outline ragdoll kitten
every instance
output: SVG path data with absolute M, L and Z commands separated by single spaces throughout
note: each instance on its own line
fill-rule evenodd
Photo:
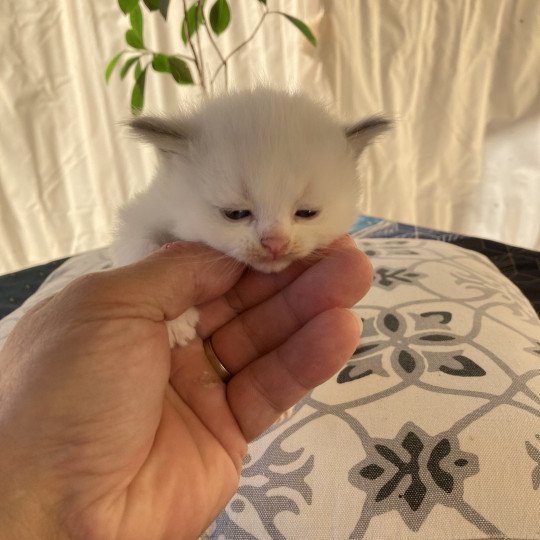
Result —
M 146 191 L 138 195 L 121 210 L 112 252 L 115 265 L 123 265 L 139 260 L 173 239 L 204 243 L 261 272 L 279 272 L 295 260 L 306 256 L 348 231 L 358 215 L 359 183 L 356 173 L 356 160 L 369 142 L 389 127 L 389 120 L 376 116 L 344 128 L 321 107 L 303 96 L 267 89 L 259 89 L 225 96 L 207 101 L 196 111 L 175 118 L 139 117 L 130 122 L 131 129 L 145 141 L 153 144 L 158 149 L 159 161 L 154 181 Z M 180 317 L 167 323 L 171 348 L 176 344 L 184 345 L 195 337 L 199 311 L 191 308 Z

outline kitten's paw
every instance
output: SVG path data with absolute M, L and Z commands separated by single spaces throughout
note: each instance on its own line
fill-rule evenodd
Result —
M 177 344 L 181 346 L 185 346 L 196 337 L 196 326 L 199 321 L 199 313 L 197 309 L 193 307 L 191 307 L 177 318 L 171 321 L 166 321 L 170 346 L 172 349 Z

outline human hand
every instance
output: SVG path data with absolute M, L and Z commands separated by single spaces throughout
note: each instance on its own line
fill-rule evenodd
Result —
M 189 244 L 175 244 L 134 265 L 80 278 L 54 297 L 37 306 L 21 319 L 0 353 L 0 449 L 0 528 L 3 538 L 196 538 L 223 508 L 236 490 L 246 445 L 314 387 L 331 377 L 347 360 L 359 341 L 359 323 L 348 309 L 366 293 L 371 282 L 371 266 L 347 237 L 335 242 L 328 256 L 313 264 L 298 262 L 279 274 L 242 273 L 242 267 L 208 248 Z M 225 386 L 209 365 L 200 340 L 170 351 L 164 321 L 173 319 L 194 304 L 201 310 L 200 337 L 212 336 L 213 349 L 233 377 Z

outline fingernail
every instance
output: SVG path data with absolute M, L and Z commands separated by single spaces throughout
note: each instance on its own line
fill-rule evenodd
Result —
M 161 246 L 162 251 L 163 250 L 171 250 L 171 249 L 179 247 L 180 248 L 185 247 L 186 242 L 182 241 L 176 241 L 174 242 L 169 242 Z

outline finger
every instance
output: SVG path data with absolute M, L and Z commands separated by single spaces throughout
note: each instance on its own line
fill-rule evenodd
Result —
M 267 299 L 293 281 L 304 272 L 307 266 L 299 261 L 282 272 L 275 274 L 265 274 L 252 270 L 248 270 L 234 287 L 224 295 L 198 306 L 201 316 L 201 320 L 198 327 L 199 335 L 206 337 L 214 332 L 226 323 L 250 307 Z
M 372 269 L 369 261 L 363 253 L 354 247 L 334 252 L 306 271 L 296 280 L 264 302 L 243 313 L 215 332 L 212 337 L 212 345 L 218 357 L 229 372 L 236 373 L 251 361 L 275 348 L 317 314 L 336 307 L 351 307 L 365 295 L 371 284 Z
M 262 302 L 275 294 L 297 278 L 307 269 L 314 265 L 328 253 L 334 253 L 340 250 L 356 250 L 354 243 L 350 237 L 346 235 L 337 239 L 325 249 L 319 251 L 314 255 L 302 260 L 296 261 L 280 273 L 265 274 L 254 271 L 247 271 L 234 287 L 223 296 L 204 305 L 199 307 L 201 314 L 201 321 L 199 325 L 199 334 L 205 337 L 213 333 L 227 322 L 248 309 Z
M 243 265 L 206 246 L 184 242 L 175 242 L 164 247 L 148 257 L 134 264 L 104 272 L 87 275 L 74 281 L 64 292 L 63 297 L 73 295 L 72 301 L 86 304 L 100 303 L 109 307 L 109 315 L 114 316 L 115 312 L 124 317 L 142 317 L 157 321 L 174 319 L 191 306 L 202 303 L 223 294 L 234 285 L 244 271 Z
M 293 335 L 280 347 L 247 365 L 244 369 L 235 375 L 227 385 L 227 398 L 230 407 L 247 441 L 251 441 L 279 418 L 281 414 L 289 409 L 311 390 L 328 379 L 339 370 L 350 357 L 358 343 L 360 332 L 360 323 L 349 310 L 336 308 L 318 315 Z

